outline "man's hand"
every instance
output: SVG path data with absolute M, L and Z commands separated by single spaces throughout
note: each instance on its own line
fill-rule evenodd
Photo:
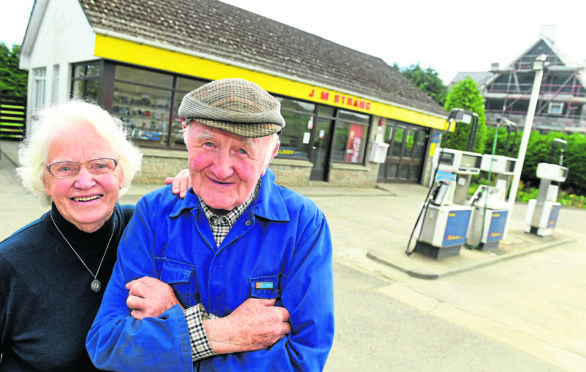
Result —
M 237 308 L 228 317 L 204 320 L 204 328 L 212 349 L 219 354 L 265 349 L 271 346 L 290 332 L 292 328 L 288 322 L 289 313 L 285 308 L 274 306 L 276 299 L 259 299 L 249 298 Z
M 191 186 L 191 179 L 190 174 L 188 169 L 183 169 L 174 177 L 168 177 L 164 180 L 166 185 L 172 184 L 172 190 L 173 194 L 177 194 L 182 198 L 184 198 L 187 192 Z
M 131 316 L 136 319 L 141 320 L 147 317 L 157 317 L 170 308 L 178 304 L 183 308 L 177 299 L 171 287 L 167 284 L 157 279 L 150 277 L 142 277 L 142 278 L 134 280 L 126 284 L 126 289 L 130 291 L 126 302 L 129 309 L 131 309 Z

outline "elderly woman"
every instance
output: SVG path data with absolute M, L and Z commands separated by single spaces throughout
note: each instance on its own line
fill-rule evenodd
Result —
M 128 141 L 118 121 L 98 106 L 80 101 L 73 101 L 44 110 L 40 117 L 40 121 L 20 148 L 19 157 L 22 166 L 16 170 L 26 188 L 52 206 L 48 212 L 0 243 L 0 352 L 2 356 L 0 371 L 38 370 L 47 371 L 86 371 L 95 370 L 85 350 L 85 338 L 100 305 L 105 287 L 110 277 L 116 258 L 117 247 L 123 232 L 134 212 L 134 206 L 120 206 L 116 201 L 130 184 L 141 163 L 141 153 Z

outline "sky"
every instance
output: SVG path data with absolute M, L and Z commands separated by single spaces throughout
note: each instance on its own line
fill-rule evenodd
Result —
M 222 0 L 228 3 L 300 29 L 362 52 L 381 58 L 391 65 L 396 63 L 403 68 L 418 63 L 421 67 L 435 69 L 445 84 L 449 83 L 458 72 L 489 71 L 492 63 L 497 62 L 504 68 L 537 41 L 542 25 L 557 25 L 556 46 L 577 64 L 583 65 L 586 58 L 586 29 L 583 25 L 584 7 L 581 0 L 495 0 L 480 2 L 463 0 Z M 22 42 L 33 0 L 0 0 L 0 41 L 10 46 Z

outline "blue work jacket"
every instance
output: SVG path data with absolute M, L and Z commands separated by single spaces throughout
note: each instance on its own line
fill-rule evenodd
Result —
M 237 221 L 219 247 L 215 243 L 211 229 L 195 193 L 191 189 L 184 200 L 173 194 L 169 186 L 148 194 L 141 199 L 120 243 L 117 262 L 98 313 L 86 340 L 86 346 L 93 362 L 98 368 L 121 371 L 193 371 L 245 371 L 318 371 L 323 369 L 333 341 L 334 329 L 332 257 L 332 241 L 325 216 L 311 200 L 274 183 L 274 175 L 267 169 L 258 196 Z M 220 355 L 193 362 L 187 323 L 181 308 L 177 305 L 155 318 L 146 318 L 141 321 L 132 318 L 126 303 L 128 294 L 125 283 L 144 276 L 154 277 L 171 285 L 179 301 L 186 308 L 202 303 L 208 312 L 224 318 L 248 298 L 277 298 L 277 305 L 285 307 L 290 313 L 291 333 L 266 350 Z

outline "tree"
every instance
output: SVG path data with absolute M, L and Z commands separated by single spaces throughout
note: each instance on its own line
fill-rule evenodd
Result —
M 586 137 L 582 134 L 575 133 L 566 137 L 567 143 L 567 149 L 564 155 L 564 166 L 568 167 L 568 177 L 566 181 L 567 185 L 577 194 L 586 196 Z
M 447 92 L 447 87 L 439 77 L 438 72 L 431 68 L 424 69 L 418 64 L 408 66 L 410 67 L 401 68 L 395 63 L 393 67 L 400 71 L 402 75 L 423 91 L 435 101 L 442 106 L 444 105 Z
M 476 82 L 471 78 L 467 77 L 452 88 L 446 96 L 446 103 L 444 107 L 448 112 L 455 108 L 459 108 L 470 111 L 478 115 L 478 124 L 474 148 L 474 152 L 483 154 L 485 150 L 486 125 L 485 124 L 486 120 L 484 106 L 484 101 L 480 91 L 478 90 Z M 448 140 L 445 146 L 449 148 L 460 150 L 466 150 L 472 126 L 461 123 L 457 123 L 454 131 L 449 134 Z
M 497 136 L 496 143 L 495 155 L 506 155 L 515 158 L 518 156 L 521 140 L 521 136 L 519 133 L 515 134 L 515 132 L 508 132 L 506 127 L 502 125 L 498 128 L 498 132 L 496 132 L 496 127 L 486 125 L 485 150 L 486 153 L 491 153 L 495 138 L 495 131 Z
M 561 139 L 567 141 L 567 147 L 563 159 L 563 166 L 568 167 L 568 176 L 565 182 L 560 184 L 560 189 L 564 190 L 568 190 L 577 194 L 586 195 L 586 136 L 576 133 L 570 135 L 560 132 L 553 131 L 546 134 L 542 134 L 537 131 L 532 131 L 530 136 L 521 177 L 521 178 L 528 186 L 535 187 L 539 186 L 540 180 L 536 175 L 536 170 L 539 163 L 545 163 L 549 162 L 549 157 L 552 150 L 554 139 Z M 552 160 L 556 165 L 560 161 L 558 152 L 556 158 Z
M 12 49 L 8 48 L 3 42 L 0 42 L 0 95 L 6 95 L 19 97 L 23 97 L 27 95 L 27 88 L 28 72 L 24 70 L 19 69 L 19 45 L 13 45 Z

